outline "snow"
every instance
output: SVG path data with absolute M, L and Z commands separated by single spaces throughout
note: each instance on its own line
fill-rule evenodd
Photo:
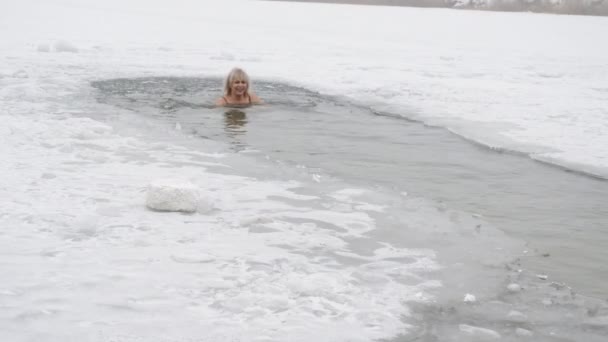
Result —
M 54 45 L 54 51 L 59 52 L 67 52 L 76 53 L 78 52 L 78 48 L 69 42 L 61 40 L 57 41 Z M 42 52 L 48 52 L 43 49 Z
M 304 185 L 297 182 L 261 181 L 244 177 L 205 172 L 207 165 L 217 165 L 223 156 L 196 152 L 176 145 L 156 143 L 119 135 L 108 127 L 89 119 L 25 114 L 28 121 L 17 115 L 5 115 L 1 152 L 4 157 L 3 192 L 11 191 L 2 205 L 0 247 L 3 251 L 0 320 L 2 340 L 23 341 L 40 338 L 51 342 L 75 338 L 93 341 L 117 340 L 180 341 L 203 337 L 215 340 L 284 340 L 305 341 L 315 339 L 364 341 L 393 336 L 408 328 L 400 317 L 408 312 L 402 301 L 417 300 L 414 294 L 438 285 L 430 282 L 411 287 L 397 282 L 389 272 L 423 274 L 436 267 L 432 252 L 380 248 L 366 259 L 336 268 L 336 261 L 328 258 L 310 258 L 302 254 L 312 250 L 351 251 L 345 239 L 359 236 L 374 225 L 374 220 L 365 212 L 335 212 L 305 205 L 313 197 L 301 195 L 292 190 Z M 171 177 L 176 172 L 204 191 L 217 210 L 214 216 L 198 214 L 183 216 L 146 210 L 143 206 L 145 191 L 150 182 Z M 317 222 L 341 228 L 335 231 L 298 221 L 300 217 L 314 217 Z M 420 258 L 413 266 L 403 263 L 381 264 L 386 259 L 413 258 Z M 340 189 L 322 201 L 339 204 L 335 198 L 338 193 L 346 202 L 353 202 Z M 381 285 L 360 279 L 359 274 L 386 279 Z M 58 103 L 57 116 L 63 110 Z M 257 227 L 266 229 L 255 234 Z
M 464 297 L 463 301 L 466 303 L 475 303 L 476 301 L 476 297 L 474 295 L 470 294 L 466 294 Z
M 512 283 L 507 286 L 507 290 L 512 293 L 516 293 L 521 291 L 522 289 L 520 285 L 515 283 Z
M 151 209 L 162 211 L 174 211 L 193 212 L 197 211 L 199 200 L 199 194 L 196 186 L 186 181 L 173 179 L 160 179 L 152 182 L 148 187 L 146 198 L 146 206 Z
M 528 337 L 533 336 L 533 332 L 532 332 L 529 330 L 521 328 L 516 328 L 516 335 L 523 337 Z
M 162 1 L 147 2 L 135 1 L 124 7 L 115 2 L 104 3 L 64 1 L 31 5 L 32 1 L 4 6 L 4 45 L 6 67 L 30 69 L 52 61 L 46 54 L 36 56 L 30 44 L 78 47 L 80 57 L 63 56 L 63 63 L 85 65 L 99 77 L 101 69 L 117 70 L 120 75 L 176 73 L 222 76 L 234 65 L 242 65 L 256 78 L 283 80 L 326 93 L 341 95 L 370 106 L 379 111 L 386 111 L 445 127 L 470 139 L 493 147 L 529 153 L 534 158 L 606 177 L 608 165 L 608 114 L 605 104 L 608 99 L 608 47 L 602 43 L 608 30 L 606 18 L 418 9 L 247 1 L 211 2 L 199 3 L 183 0 L 171 7 Z M 228 25 L 214 15 L 229 12 L 234 24 Z M 245 31 L 247 39 L 240 38 Z
M 507 315 L 507 320 L 517 323 L 524 323 L 528 321 L 528 320 L 527 316 L 520 312 L 519 311 L 511 310 Z
M 28 0 L 0 3 L 0 156 L 0 223 L 1 277 L 0 288 L 0 340 L 13 341 L 183 341 L 201 339 L 220 341 L 365 341 L 390 338 L 407 331 L 408 301 L 433 301 L 429 290 L 441 285 L 431 275 L 439 266 L 433 251 L 405 249 L 383 244 L 364 254 L 349 243 L 377 229 L 375 217 L 384 207 L 361 198 L 365 191 L 336 185 L 317 174 L 314 180 L 262 180 L 234 173 L 231 157 L 216 152 L 212 143 L 192 150 L 176 131 L 173 140 L 158 141 L 126 129 L 125 121 L 154 130 L 162 129 L 128 112 L 96 103 L 90 81 L 109 78 L 165 75 L 219 77 L 238 64 L 255 78 L 287 82 L 327 94 L 338 95 L 381 112 L 389 112 L 446 128 L 492 147 L 529 153 L 532 157 L 608 177 L 608 46 L 602 43 L 608 31 L 608 22 L 602 18 L 537 15 L 253 1 L 124 1 Z M 145 210 L 147 185 L 159 179 L 174 179 L 177 174 L 192 185 L 172 185 L 177 189 L 196 189 L 213 207 L 213 213 L 178 214 Z M 463 325 L 460 330 L 471 335 L 497 336 L 495 331 Z M 311 196 L 300 190 L 323 186 L 323 191 Z M 403 274 L 420 281 L 414 285 L 398 281 Z M 334 209 L 357 207 L 356 211 Z
M 459 327 L 460 331 L 467 334 L 468 336 L 485 340 L 491 340 L 500 339 L 501 335 L 497 332 L 493 330 L 485 328 L 478 327 L 465 324 L 460 324 Z

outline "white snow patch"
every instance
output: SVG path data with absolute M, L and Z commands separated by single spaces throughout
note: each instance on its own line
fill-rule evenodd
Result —
M 508 285 L 507 288 L 508 291 L 514 293 L 520 292 L 522 288 L 521 287 L 520 285 L 515 283 L 512 283 Z
M 475 303 L 477 301 L 475 296 L 472 294 L 466 294 L 464 297 L 463 301 L 466 303 Z

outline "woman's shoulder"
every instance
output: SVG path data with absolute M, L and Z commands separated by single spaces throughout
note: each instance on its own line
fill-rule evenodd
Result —
M 215 105 L 218 106 L 226 106 L 228 103 L 225 97 L 223 96 L 222 96 L 215 101 Z
M 251 103 L 256 104 L 262 104 L 263 102 L 260 97 L 258 97 L 255 93 L 251 93 L 249 94 L 251 101 Z

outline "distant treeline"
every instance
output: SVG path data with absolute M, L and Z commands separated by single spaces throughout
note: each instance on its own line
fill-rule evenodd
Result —
M 294 0 L 301 2 L 317 2 L 336 3 L 355 4 L 378 5 L 400 6 L 454 8 L 506 11 L 524 11 L 569 14 L 599 15 L 608 16 L 608 0 Z

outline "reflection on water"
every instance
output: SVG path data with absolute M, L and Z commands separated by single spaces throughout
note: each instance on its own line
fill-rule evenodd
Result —
M 247 143 L 238 139 L 247 132 L 245 126 L 248 122 L 247 118 L 247 114 L 243 111 L 238 109 L 231 109 L 224 113 L 224 123 L 225 125 L 224 130 L 227 136 L 230 138 L 230 142 L 234 150 L 238 152 L 246 148 Z
M 247 117 L 246 113 L 240 110 L 236 109 L 232 109 L 224 113 L 225 121 L 225 129 L 227 133 L 232 133 L 241 134 L 245 132 L 244 126 L 247 122 Z

